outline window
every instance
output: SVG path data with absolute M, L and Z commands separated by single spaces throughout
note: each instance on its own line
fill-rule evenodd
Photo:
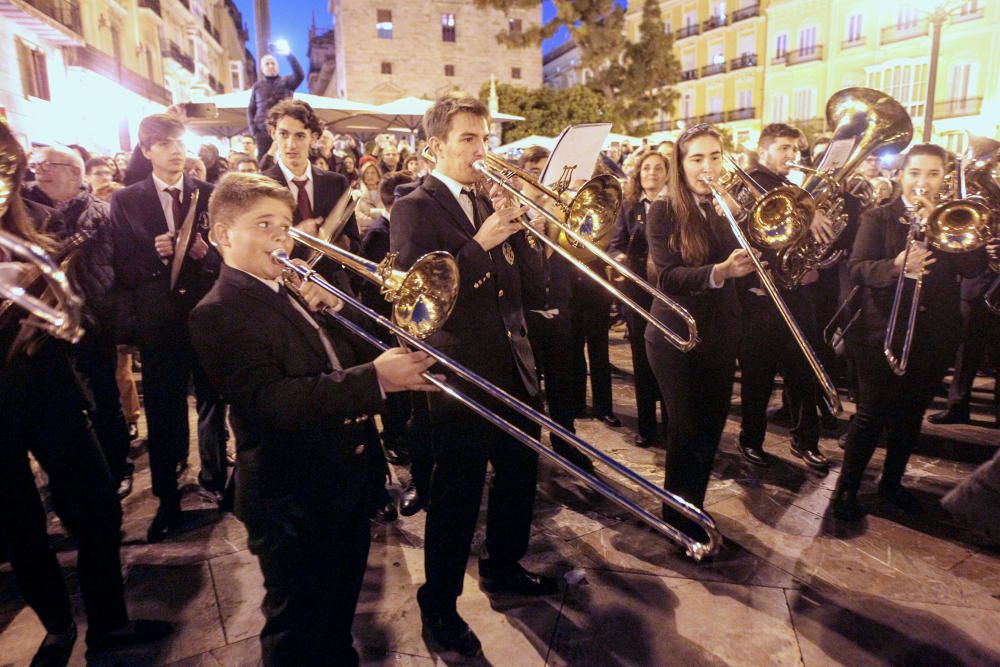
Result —
M 384 61 L 381 64 L 381 74 L 392 75 L 392 63 Z
M 377 21 L 376 25 L 377 31 L 377 37 L 380 39 L 393 39 L 393 28 L 392 11 L 388 9 L 377 9 Z
M 971 0 L 969 1 L 963 2 L 960 8 L 959 13 L 960 16 L 964 16 L 975 13 L 979 11 L 978 0 Z
M 692 28 L 697 25 L 697 16 L 696 12 L 688 12 L 684 18 L 686 28 Z
M 511 71 L 511 75 L 513 79 L 521 79 L 522 75 L 522 73 L 521 68 L 517 67 L 513 67 Z
M 522 36 L 522 20 L 518 18 L 508 18 L 508 36 L 512 38 L 518 38 Z
M 444 70 L 445 76 L 450 77 L 455 76 L 455 65 L 451 64 L 444 65 Z
M 816 38 L 817 30 L 815 26 L 801 30 L 799 33 L 799 55 L 810 55 L 814 53 L 816 48 Z
M 905 30 L 915 28 L 919 22 L 919 18 L 917 10 L 911 7 L 902 7 L 898 10 L 896 26 L 897 30 Z
M 681 117 L 685 119 L 693 118 L 694 112 L 694 102 L 692 93 L 688 92 L 683 95 L 681 102 Z
M 959 63 L 952 66 L 950 81 L 951 81 L 949 101 L 958 102 L 968 100 L 973 96 L 972 92 L 975 88 L 974 84 L 975 66 L 969 63 Z
M 771 114 L 770 122 L 788 122 L 788 95 L 776 95 L 772 97 Z
M 928 73 L 928 58 L 908 60 L 896 60 L 880 65 L 866 69 L 866 86 L 882 91 L 890 95 L 902 104 L 913 117 L 919 117 L 923 115 L 925 108 Z
M 775 58 L 784 58 L 787 53 L 787 49 L 788 37 L 787 33 L 781 33 L 776 36 L 775 51 Z
M 442 41 L 447 42 L 456 42 L 456 35 L 455 14 L 451 13 L 441 14 Z
M 709 101 L 709 112 L 714 114 L 722 112 L 723 99 L 721 94 L 715 94 L 710 96 Z
M 740 35 L 737 42 L 737 54 L 740 56 L 752 55 L 756 53 L 756 36 L 753 34 L 747 34 L 745 35 Z
M 719 20 L 724 22 L 726 17 L 726 2 L 722 1 L 716 3 L 716 15 Z
M 816 89 L 798 89 L 794 91 L 792 114 L 791 119 L 794 121 L 807 120 L 811 118 L 815 115 L 815 105 Z
M 668 35 L 672 34 L 672 23 L 670 19 L 666 19 L 664 23 L 665 28 L 664 32 Z
M 244 88 L 243 69 L 242 63 L 239 61 L 230 61 L 229 70 L 230 68 L 231 88 L 234 90 L 241 90 Z
M 16 42 L 23 92 L 26 97 L 33 97 L 45 100 L 51 100 L 47 72 L 46 57 L 44 53 L 16 37 Z
M 753 106 L 752 97 L 752 90 L 748 87 L 743 89 L 739 90 L 737 97 L 737 108 L 742 109 L 748 109 Z
M 848 17 L 847 43 L 860 42 L 863 38 L 862 25 L 863 14 L 854 14 Z

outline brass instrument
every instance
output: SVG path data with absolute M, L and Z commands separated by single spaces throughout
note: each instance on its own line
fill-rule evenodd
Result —
M 569 191 L 558 192 L 540 183 L 534 176 L 488 152 L 485 158 L 472 165 L 478 172 L 535 211 L 547 222 L 559 231 L 558 242 L 523 221 L 524 230 L 561 255 L 578 269 L 635 312 L 663 334 L 671 344 L 681 351 L 689 351 L 699 342 L 696 322 L 687 310 L 655 288 L 630 269 L 612 258 L 606 252 L 622 198 L 621 186 L 615 177 L 605 174 L 591 179 L 572 195 Z M 687 339 L 673 331 L 583 262 L 580 258 L 594 256 L 652 296 L 680 318 L 688 328 Z
M 386 296 L 405 294 L 405 302 L 418 304 L 428 301 L 439 306 L 426 308 L 423 322 L 407 316 L 405 307 L 402 320 L 398 323 L 383 317 L 349 294 L 340 291 L 303 263 L 293 262 L 283 250 L 274 250 L 271 258 L 286 270 L 336 296 L 395 335 L 402 346 L 426 352 L 447 369 L 496 400 L 598 460 L 653 497 L 657 504 L 666 504 L 698 524 L 708 537 L 708 542 L 700 542 L 685 534 L 598 477 L 585 472 L 532 437 L 473 399 L 429 373 L 423 375 L 427 381 L 510 436 L 534 450 L 670 539 L 682 545 L 690 557 L 698 561 L 717 552 L 722 543 L 722 537 L 710 515 L 683 499 L 661 488 L 613 459 L 552 420 L 427 344 L 424 340 L 443 325 L 451 310 L 446 301 L 458 295 L 458 268 L 448 253 L 430 253 L 436 257 L 428 266 L 434 267 L 427 279 L 410 279 L 411 275 L 424 273 L 426 255 L 418 260 L 407 275 L 391 269 L 391 257 L 376 267 L 329 243 L 293 229 L 289 233 L 296 240 L 383 286 Z M 329 309 L 329 314 L 353 332 L 384 351 L 388 346 L 361 327 Z M 397 297 L 393 318 L 400 318 L 400 301 Z M 410 288 L 401 290 L 395 286 L 408 284 Z
M 833 239 L 828 242 L 819 241 L 810 234 L 804 235 L 802 242 L 795 244 L 781 252 L 777 266 L 773 267 L 776 276 L 785 287 L 795 287 L 810 270 L 832 265 L 836 258 L 824 263 L 833 245 L 847 226 L 842 193 L 852 187 L 870 200 L 874 199 L 871 187 L 866 181 L 867 190 L 851 177 L 856 168 L 870 155 L 879 149 L 901 150 L 909 144 L 913 135 L 912 121 L 904 108 L 890 96 L 872 89 L 856 87 L 838 91 L 828 101 L 826 107 L 827 124 L 834 127 L 833 135 L 820 163 L 814 169 L 795 163 L 788 164 L 805 172 L 807 176 L 801 187 L 813 200 L 814 206 L 828 217 L 833 227 Z
M 0 297 L 28 311 L 32 316 L 22 322 L 27 325 L 37 327 L 58 338 L 74 343 L 82 337 L 81 316 L 82 300 L 74 291 L 65 272 L 55 263 L 41 247 L 5 231 L 0 230 L 0 246 L 15 257 L 19 257 L 30 263 L 47 285 L 48 291 L 55 300 L 55 306 L 33 295 L 21 284 L 0 282 Z
M 773 301 L 818 380 L 826 402 L 832 413 L 839 414 L 843 411 L 838 392 L 778 291 L 768 271 L 765 269 L 732 211 L 727 204 L 722 190 L 710 174 L 701 176 L 702 181 L 708 185 L 715 200 L 723 212 L 739 245 L 747 252 L 753 264 L 761 284 Z M 791 224 L 787 225 L 777 224 L 770 228 L 755 227 L 750 223 L 751 235 L 755 231 L 760 235 L 770 232 L 774 238 L 782 236 L 792 237 L 803 232 L 793 224 L 799 219 L 794 213 L 803 209 L 792 205 L 787 191 L 770 196 L 777 191 L 773 190 L 762 197 L 751 212 L 760 214 L 761 210 L 773 207 L 785 210 L 787 215 L 770 217 L 766 220 Z M 788 192 L 794 192 L 794 188 L 789 188 Z
M 981 201 L 967 196 L 964 176 L 965 172 L 961 157 L 955 173 L 959 198 L 938 206 L 924 219 L 915 208 L 908 211 L 909 227 L 903 259 L 895 291 L 893 304 L 886 330 L 883 351 L 890 367 L 897 376 L 906 374 L 920 304 L 923 282 L 923 270 L 915 276 L 906 275 L 906 263 L 918 237 L 922 237 L 925 243 L 935 250 L 952 253 L 970 252 L 984 246 L 992 239 L 991 211 Z M 914 279 L 915 283 L 901 351 L 897 357 L 894 348 L 894 342 L 906 279 Z M 923 196 L 926 192 L 919 188 L 914 191 L 917 197 Z

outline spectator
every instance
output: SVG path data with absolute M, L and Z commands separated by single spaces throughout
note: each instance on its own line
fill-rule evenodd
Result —
M 295 90 L 304 80 L 304 71 L 294 55 L 288 52 L 287 56 L 293 72 L 290 76 L 278 77 L 278 63 L 274 55 L 267 54 L 260 58 L 260 70 L 262 77 L 253 86 L 247 111 L 247 121 L 257 147 L 257 158 L 262 161 L 273 143 L 267 125 L 267 115 L 270 109 L 279 102 L 292 96 Z
M 259 166 L 257 162 L 254 158 L 247 156 L 242 156 L 236 160 L 233 166 L 234 170 L 241 173 L 259 173 Z
M 201 179 L 213 184 L 217 182 L 227 169 L 227 165 L 220 157 L 218 149 L 214 144 L 206 143 L 199 148 L 198 155 L 204 165 L 206 177 Z
M 98 187 L 105 185 L 114 181 L 115 171 L 112 160 L 105 157 L 95 157 L 85 162 L 85 181 L 89 186 L 91 190 L 96 192 Z
M 203 161 L 200 158 L 190 157 L 185 158 L 185 173 L 189 174 L 202 181 L 207 182 L 206 177 L 207 179 L 206 167 Z
M 382 179 L 382 173 L 374 156 L 366 156 L 361 159 L 360 175 L 361 187 L 356 213 L 359 231 L 363 237 L 369 226 L 385 213 L 379 192 L 379 186 Z

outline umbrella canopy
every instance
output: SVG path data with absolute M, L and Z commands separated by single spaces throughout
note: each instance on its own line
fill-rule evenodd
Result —
M 244 90 L 203 98 L 199 102 L 215 104 L 219 115 L 215 118 L 190 119 L 188 125 L 193 131 L 201 133 L 221 133 L 231 136 L 246 130 L 246 114 L 250 99 L 251 90 Z M 385 123 L 380 129 L 388 126 L 388 118 L 383 119 L 375 106 L 355 101 L 296 92 L 294 98 L 308 103 L 324 123 L 337 123 L 361 116 L 371 119 L 363 127 L 367 128 L 378 123 Z M 334 131 L 346 132 L 351 130 L 345 129 L 334 129 Z
M 633 146 L 638 146 L 642 144 L 642 139 L 626 135 L 613 133 L 609 133 L 604 143 L 603 148 L 606 149 L 612 145 L 617 143 L 619 145 L 625 142 L 629 143 Z
M 435 102 L 413 96 L 401 98 L 377 107 L 378 112 L 392 117 L 390 125 L 404 127 L 411 131 L 415 131 L 419 128 L 425 113 Z M 493 120 L 507 122 L 524 121 L 523 117 L 499 112 L 493 115 Z
M 526 149 L 532 146 L 538 146 L 546 149 L 550 151 L 555 147 L 555 138 L 536 135 L 531 135 L 499 147 L 496 152 L 504 153 Z

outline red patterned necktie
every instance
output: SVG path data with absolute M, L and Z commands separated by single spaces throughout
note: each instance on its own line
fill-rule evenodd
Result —
M 312 206 L 309 200 L 308 194 L 306 190 L 308 179 L 297 180 L 293 179 L 293 183 L 297 189 L 297 205 L 298 211 L 302 220 L 313 218 Z

